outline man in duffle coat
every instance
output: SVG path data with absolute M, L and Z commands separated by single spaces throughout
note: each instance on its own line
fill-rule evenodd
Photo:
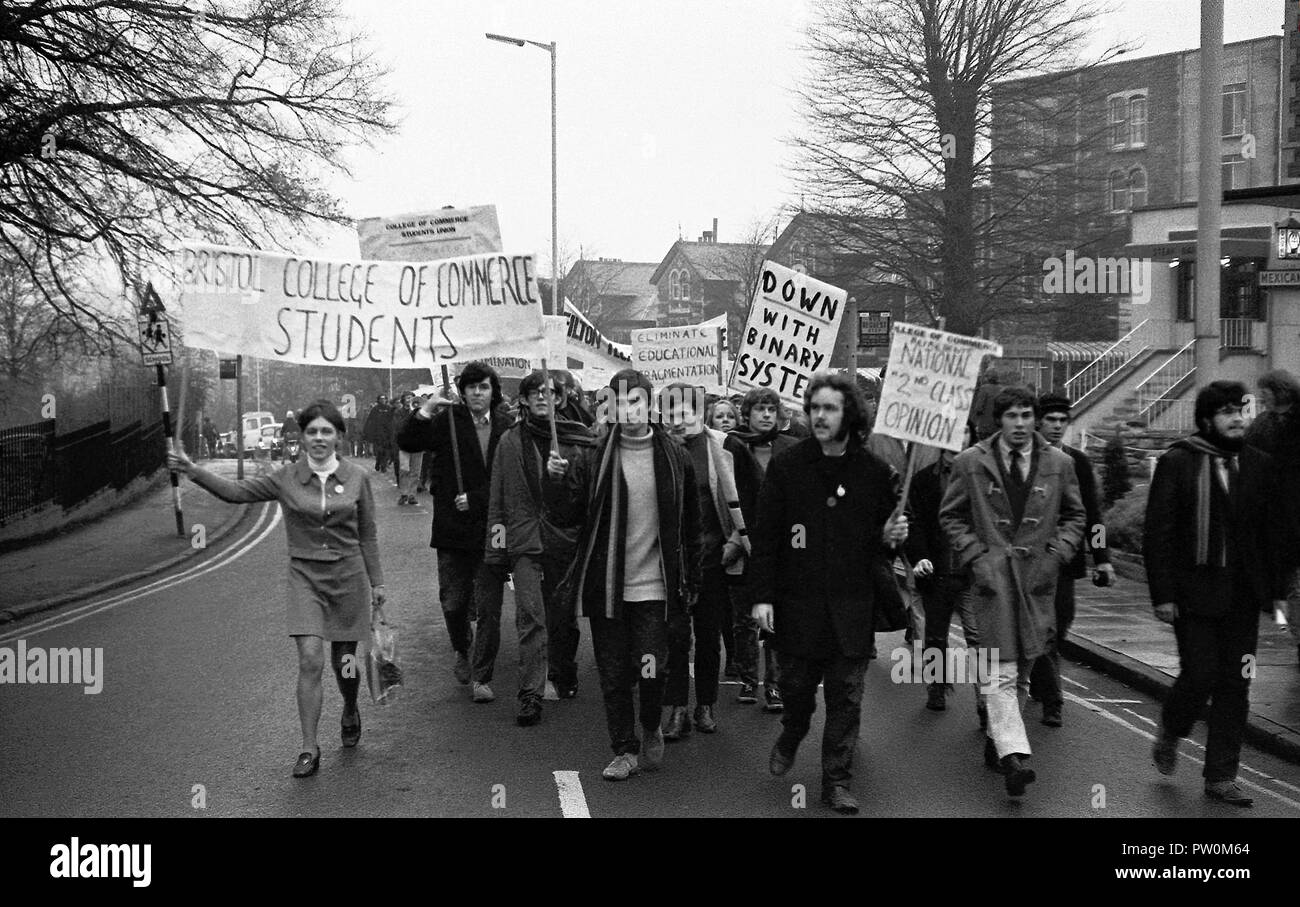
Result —
M 1053 646 L 1056 629 L 1055 593 L 1060 569 L 1070 564 L 1085 532 L 1086 518 L 1072 459 L 1035 432 L 1036 400 L 1026 388 L 1010 387 L 999 393 L 993 408 L 1000 431 L 957 456 L 941 508 L 940 521 L 962 566 L 971 567 L 975 591 L 975 619 L 985 657 L 976 663 L 990 665 L 988 680 L 981 678 L 989 716 L 985 752 L 986 764 L 1003 772 L 1008 793 L 1018 797 L 1037 776 L 1023 764 L 1031 754 L 1021 712 L 1026 701 L 1032 664 Z

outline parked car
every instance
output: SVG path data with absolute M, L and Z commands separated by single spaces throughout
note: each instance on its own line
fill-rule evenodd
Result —
M 281 459 L 283 452 L 283 442 L 281 426 L 275 424 L 262 426 L 257 446 L 258 456 L 264 456 L 272 460 Z
M 262 435 L 262 430 L 265 426 L 278 424 L 272 412 L 264 411 L 244 412 L 241 417 L 244 450 L 250 452 L 257 449 Z

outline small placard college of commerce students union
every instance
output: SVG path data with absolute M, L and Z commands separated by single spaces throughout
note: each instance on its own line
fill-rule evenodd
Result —
M 366 218 L 358 221 L 356 226 L 362 258 L 381 260 L 427 260 L 460 257 L 502 250 L 502 244 L 495 205 L 482 205 L 465 208 L 446 208 L 386 217 Z
M 423 262 L 332 260 L 202 244 L 185 244 L 175 260 L 187 345 L 225 352 L 235 352 L 287 363 L 360 367 L 427 368 L 505 354 L 532 359 L 545 355 L 541 299 L 533 272 L 533 256 L 496 253 Z
M 873 431 L 906 442 L 913 442 L 958 452 L 962 450 L 963 430 L 969 416 L 981 363 L 985 355 L 1001 356 L 1002 348 L 999 343 L 905 323 L 896 323 L 893 328 L 889 359 Z
M 730 385 L 732 389 L 741 392 L 756 388 L 772 388 L 787 406 L 802 408 L 806 384 L 814 373 L 828 369 L 847 299 L 846 291 L 770 261 L 764 261 L 761 274 L 741 341 Z

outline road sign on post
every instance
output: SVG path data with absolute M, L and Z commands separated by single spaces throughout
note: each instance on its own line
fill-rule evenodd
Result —
M 144 365 L 148 366 L 169 365 L 173 363 L 170 327 L 162 300 L 150 282 L 146 286 L 141 296 L 140 313 L 137 317 L 138 333 Z

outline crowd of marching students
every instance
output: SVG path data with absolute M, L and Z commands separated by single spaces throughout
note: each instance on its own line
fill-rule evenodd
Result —
M 811 378 L 802 411 L 790 411 L 771 389 L 716 399 L 685 383 L 656 389 L 642 373 L 624 369 L 592 400 L 565 371 L 531 373 L 508 406 L 493 368 L 475 361 L 456 377 L 456 400 L 408 395 L 367 418 L 366 439 L 375 443 L 377 472 L 398 463 L 401 505 L 428 486 L 440 601 L 453 654 L 452 673 L 475 703 L 493 702 L 504 586 L 513 584 L 518 639 L 517 723 L 536 725 L 547 702 L 578 696 L 580 618 L 587 618 L 613 756 L 602 775 L 615 782 L 660 766 L 667 741 L 719 731 L 720 680 L 733 680 L 737 701 L 783 715 L 768 767 L 777 777 L 790 771 L 823 689 L 822 798 L 837 812 L 857 812 L 851 786 L 865 671 L 876 654 L 875 632 L 903 630 L 916 651 L 939 652 L 940 675 L 928 677 L 927 708 L 944 711 L 953 688 L 947 638 L 956 615 L 969 649 L 994 653 L 972 696 L 985 738 L 984 759 L 1017 797 L 1036 779 L 1023 717 L 1028 695 L 1042 702 L 1042 724 L 1063 724 L 1058 644 L 1074 616 L 1074 581 L 1086 575 L 1085 547 L 1090 550 L 1098 586 L 1113 581 L 1095 479 L 1086 454 L 1063 445 L 1072 401 L 994 379 L 977 392 L 962 453 L 906 445 L 870 431 L 874 406 L 852 379 L 829 372 Z M 1152 756 L 1166 774 L 1198 711 L 1211 700 L 1206 793 L 1217 800 L 1249 805 L 1235 781 L 1249 681 L 1222 667 L 1254 651 L 1258 611 L 1297 597 L 1298 508 L 1284 503 L 1300 489 L 1300 433 L 1289 416 L 1300 390 L 1285 374 L 1268 376 L 1270 411 L 1245 438 L 1244 386 L 1214 381 L 1196 397 L 1197 432 L 1162 457 L 1152 484 L 1146 543 L 1155 614 L 1174 624 L 1184 664 Z M 344 424 L 332 405 L 320 400 L 299 414 L 307 457 L 270 475 L 232 483 L 173 455 L 170 464 L 227 501 L 280 500 L 285 507 L 290 553 L 290 631 L 299 647 L 299 703 L 304 745 L 293 774 L 307 777 L 320 766 L 317 737 L 325 640 L 344 700 L 343 743 L 354 746 L 361 734 L 356 681 L 341 668 L 385 600 L 369 476 L 334 453 Z

